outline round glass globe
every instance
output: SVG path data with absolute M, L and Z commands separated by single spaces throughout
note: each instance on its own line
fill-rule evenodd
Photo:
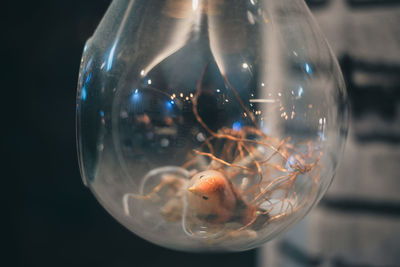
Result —
M 138 235 L 156 244 L 175 249 L 193 251 L 222 250 L 238 251 L 253 248 L 276 236 L 304 217 L 322 196 L 331 182 L 345 140 L 347 129 L 347 111 L 345 87 L 337 62 L 303 0 L 238 0 L 234 1 L 178 0 L 150 0 L 142 1 L 114 0 L 93 36 L 88 41 L 84 49 L 79 80 L 77 102 L 77 136 L 81 171 L 84 182 L 92 191 L 100 202 L 119 222 Z

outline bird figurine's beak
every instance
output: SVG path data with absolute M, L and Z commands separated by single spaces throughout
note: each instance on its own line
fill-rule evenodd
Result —
M 192 193 L 197 195 L 198 193 L 198 189 L 197 191 L 195 186 L 193 186 L 187 189 Z
M 193 193 L 195 192 L 195 186 L 194 188 L 193 186 L 188 189 L 188 190 Z

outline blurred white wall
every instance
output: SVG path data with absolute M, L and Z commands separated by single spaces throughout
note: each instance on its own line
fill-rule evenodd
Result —
M 340 60 L 348 87 L 353 112 L 346 149 L 339 166 L 334 182 L 320 204 L 301 222 L 280 238 L 268 243 L 259 250 L 259 266 L 285 267 L 312 266 L 400 266 L 400 1 L 349 0 L 311 1 L 312 11 L 336 54 Z

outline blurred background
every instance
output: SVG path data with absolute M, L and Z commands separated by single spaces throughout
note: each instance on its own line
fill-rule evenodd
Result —
M 111 0 L 59 1 L 42 0 L 38 1 L 8 1 L 2 9 L 2 65 L 1 72 L 3 99 L 2 145 L 6 159 L 2 177 L 4 182 L 2 186 L 6 212 L 3 216 L 5 239 L 5 266 L 192 266 L 261 266 L 400 266 L 400 0 L 311 0 L 307 2 L 339 59 L 348 88 L 352 109 L 352 115 L 347 145 L 334 182 L 318 206 L 302 221 L 285 235 L 259 249 L 236 254 L 195 254 L 176 252 L 155 246 L 129 232 L 106 212 L 82 183 L 79 174 L 75 141 L 75 102 L 79 65 L 84 43 L 91 35 L 110 4 Z

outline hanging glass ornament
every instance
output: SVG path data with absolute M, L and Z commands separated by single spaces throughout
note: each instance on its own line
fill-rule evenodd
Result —
M 191 251 L 223 250 L 238 251 L 253 248 L 276 236 L 304 217 L 318 201 L 331 183 L 347 132 L 347 110 L 345 86 L 336 59 L 303 0 L 114 0 L 97 29 L 84 48 L 79 80 L 77 102 L 77 135 L 81 171 L 84 182 L 92 191 L 101 204 L 121 223 L 136 234 L 156 244 L 175 249 Z

